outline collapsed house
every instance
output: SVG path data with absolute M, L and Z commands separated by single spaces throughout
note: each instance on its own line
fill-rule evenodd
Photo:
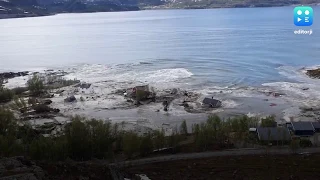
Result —
M 203 102 L 202 103 L 203 106 L 213 108 L 217 108 L 221 107 L 222 104 L 221 101 L 217 100 L 218 99 L 208 98 L 204 98 Z
M 155 94 L 154 89 L 149 87 L 149 85 L 144 85 L 142 86 L 136 86 L 133 88 L 127 90 L 127 96 L 134 99 L 138 101 L 142 101 L 150 99 L 154 99 L 155 98 Z

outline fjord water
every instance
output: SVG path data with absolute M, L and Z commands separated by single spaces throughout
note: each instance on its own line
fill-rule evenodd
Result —
M 302 67 L 307 67 L 320 64 L 320 18 L 314 17 L 314 26 L 308 27 L 296 27 L 293 23 L 293 7 L 277 7 L 273 8 L 216 9 L 200 10 L 165 10 L 79 14 L 61 14 L 53 16 L 18 19 L 8 19 L 0 20 L 0 71 L 36 70 L 50 68 L 63 68 L 72 67 L 74 76 L 94 79 L 98 77 L 117 75 L 117 81 L 128 80 L 146 82 L 161 82 L 166 83 L 171 80 L 175 83 L 193 84 L 199 87 L 208 85 L 227 86 L 258 86 L 264 83 L 269 83 L 281 81 L 295 81 L 293 72 Z M 292 32 L 299 29 L 313 30 L 313 35 L 296 35 Z M 314 7 L 315 17 L 320 10 L 320 7 Z

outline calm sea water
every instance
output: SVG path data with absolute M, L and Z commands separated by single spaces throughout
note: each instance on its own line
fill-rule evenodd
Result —
M 277 8 L 223 9 L 197 10 L 168 10 L 82 14 L 67 14 L 45 17 L 0 20 L 0 71 L 36 70 L 46 68 L 58 68 L 86 64 L 85 68 L 93 64 L 90 70 L 91 74 L 98 70 L 102 76 L 101 64 L 107 67 L 116 65 L 125 67 L 122 72 L 136 72 L 123 77 L 123 79 L 138 73 L 145 81 L 156 79 L 156 74 L 142 72 L 154 70 L 161 78 L 161 73 L 170 73 L 168 78 L 173 76 L 179 78 L 189 77 L 195 84 L 240 85 L 260 85 L 264 83 L 280 81 L 295 81 L 287 74 L 279 73 L 282 69 L 289 68 L 296 69 L 320 64 L 320 18 L 316 18 L 320 7 L 314 7 L 315 21 L 313 26 L 305 28 L 295 27 L 293 23 L 293 7 L 280 7 Z M 296 35 L 292 32 L 299 29 L 313 30 L 313 35 Z M 98 67 L 96 71 L 93 67 Z M 146 76 L 151 76 L 149 80 Z

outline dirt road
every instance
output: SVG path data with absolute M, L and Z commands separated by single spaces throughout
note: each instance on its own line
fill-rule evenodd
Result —
M 211 157 L 228 156 L 233 156 L 254 155 L 260 155 L 271 154 L 276 155 L 287 154 L 291 154 L 293 153 L 291 149 L 287 148 L 280 149 L 278 148 L 272 148 L 268 149 L 234 149 L 222 151 L 194 153 L 184 154 L 169 155 L 165 156 L 157 157 L 142 159 L 127 161 L 112 164 L 113 166 L 124 167 L 135 165 L 141 165 L 153 163 L 163 162 L 168 161 L 183 160 L 192 159 L 207 158 Z M 295 152 L 297 153 L 320 153 L 320 148 L 303 148 L 305 149 L 300 149 Z

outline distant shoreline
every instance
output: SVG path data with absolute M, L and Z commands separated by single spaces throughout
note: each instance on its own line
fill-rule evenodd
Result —
M 240 5 L 220 6 L 211 6 L 207 7 L 203 6 L 189 6 L 177 7 L 168 5 L 152 6 L 141 7 L 141 9 L 139 10 L 127 10 L 129 11 L 133 11 L 154 10 L 176 10 L 180 9 L 182 10 L 203 9 L 208 9 L 233 8 L 265 8 L 280 7 L 284 7 L 299 6 L 303 4 L 280 5 L 274 5 L 268 4 L 260 6 L 258 5 L 248 5 L 242 4 L 244 5 Z M 68 12 L 41 14 L 42 15 L 32 14 L 0 14 L 0 20 L 3 19 L 8 19 L 25 18 L 34 17 L 51 16 L 55 15 L 68 13 L 73 14 L 92 13 L 113 12 L 127 12 L 125 11 L 97 11 L 95 12 Z M 314 3 L 310 4 L 304 4 L 302 5 L 313 6 L 320 6 L 320 3 Z
M 41 17 L 46 16 L 57 15 L 55 14 L 47 14 L 43 15 L 27 14 L 0 14 L 0 20 L 3 19 L 13 19 L 22 18 L 37 17 Z

